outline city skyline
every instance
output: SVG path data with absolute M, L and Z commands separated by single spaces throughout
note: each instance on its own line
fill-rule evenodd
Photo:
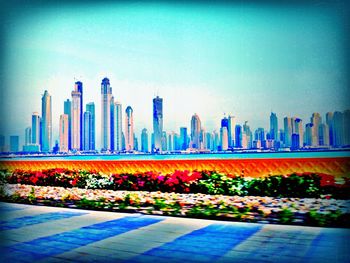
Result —
M 56 10 L 46 6 L 29 14 L 17 9 L 17 16 L 11 18 L 6 32 L 5 85 L 3 92 L 3 112 L 11 112 L 11 116 L 2 116 L 1 135 L 20 135 L 20 145 L 24 144 L 24 130 L 31 125 L 31 112 L 41 112 L 40 97 L 46 89 L 52 97 L 52 143 L 59 139 L 59 117 L 63 112 L 63 101 L 70 98 L 76 80 L 84 84 L 84 102 L 96 102 L 96 149 L 101 149 L 101 120 L 100 87 L 101 79 L 106 76 L 110 79 L 115 101 L 120 101 L 124 109 L 129 105 L 134 109 L 135 131 L 139 139 L 143 128 L 147 129 L 149 136 L 152 131 L 152 99 L 158 95 L 164 99 L 163 122 L 164 131 L 178 131 L 178 127 L 187 127 L 189 132 L 191 116 L 196 113 L 200 116 L 203 127 L 207 130 L 219 130 L 223 114 L 236 116 L 236 123 L 242 124 L 247 121 L 253 131 L 260 126 L 268 130 L 270 111 L 277 112 L 281 124 L 283 116 L 298 117 L 303 120 L 308 120 L 313 112 L 318 112 L 323 116 L 328 112 L 343 111 L 349 108 L 347 79 L 343 30 L 344 24 L 341 7 L 336 5 L 304 6 L 232 5 L 218 5 L 124 4 L 94 8 L 85 5 L 80 11 L 64 5 Z

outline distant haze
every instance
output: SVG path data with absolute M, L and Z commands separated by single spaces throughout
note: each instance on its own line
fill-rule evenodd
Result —
M 241 125 L 246 119 L 253 130 L 258 127 L 269 128 L 270 111 L 277 112 L 280 128 L 283 116 L 298 116 L 308 123 L 312 112 L 319 112 L 323 118 L 326 112 L 350 108 L 349 87 L 347 80 L 345 21 L 346 10 L 342 5 L 322 4 L 267 5 L 243 4 L 183 4 L 157 3 L 139 4 L 126 2 L 122 4 L 97 4 L 50 6 L 30 6 L 24 9 L 9 9 L 3 25 L 4 43 L 2 102 L 1 135 L 20 135 L 22 145 L 25 128 L 31 125 L 31 115 L 34 111 L 41 113 L 41 97 L 46 89 L 51 94 L 53 107 L 53 141 L 58 138 L 59 115 L 63 113 L 63 101 L 71 97 L 75 79 L 84 82 L 84 103 L 96 102 L 96 137 L 98 150 L 100 145 L 101 96 L 100 91 L 101 79 L 109 77 L 115 99 L 122 103 L 124 113 L 128 104 L 133 108 L 136 135 L 139 139 L 143 127 L 152 133 L 152 98 L 157 94 L 163 98 L 164 130 L 179 132 L 180 125 L 190 127 L 191 116 L 197 112 L 205 129 L 209 131 L 219 128 L 224 113 L 234 115 Z

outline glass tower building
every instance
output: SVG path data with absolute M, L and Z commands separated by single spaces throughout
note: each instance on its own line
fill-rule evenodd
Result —
M 80 150 L 84 149 L 83 148 L 83 104 L 83 83 L 79 81 L 77 81 L 76 83 L 75 81 L 76 90 L 81 93 L 80 98 L 80 113 L 79 117 L 80 121 L 80 127 L 79 131 L 80 135 L 79 134 L 80 140 Z
M 65 102 L 64 100 L 64 114 L 68 115 L 68 150 L 71 150 L 72 148 L 71 125 L 72 125 L 71 116 L 72 115 L 71 112 L 72 109 L 70 108 L 72 107 L 71 102 L 68 98 Z
M 110 86 L 110 82 L 108 78 L 104 78 L 102 81 L 101 86 L 101 145 L 102 143 L 101 148 L 103 151 L 107 151 L 111 150 L 111 105 L 112 89 Z
M 91 117 L 90 130 L 89 128 L 90 133 L 89 138 L 90 136 L 89 142 L 90 140 L 90 144 L 89 149 L 91 150 L 95 150 L 95 135 L 96 131 L 95 124 L 95 105 L 93 102 L 89 102 L 91 103 L 86 104 L 86 111 L 90 113 Z
M 42 104 L 41 133 L 41 137 L 42 143 L 41 147 L 43 152 L 47 152 L 51 151 L 52 145 L 52 111 L 51 94 L 50 96 L 47 90 L 45 90 L 44 94 L 42 97 Z
M 126 151 L 132 151 L 134 148 L 134 131 L 133 114 L 133 110 L 129 105 L 126 109 L 125 126 L 125 147 Z
M 162 146 L 163 123 L 163 99 L 158 96 L 157 97 L 153 99 L 153 121 L 154 141 L 154 148 L 157 150 L 161 150 Z
M 71 106 L 72 122 L 71 134 L 72 140 L 72 150 L 81 150 L 81 141 L 82 143 L 81 134 L 82 134 L 81 129 L 82 125 L 81 124 L 81 94 L 78 90 L 79 85 L 75 84 L 74 90 L 73 90 L 71 94 L 72 96 L 72 102 Z
M 123 150 L 122 145 L 122 104 L 118 102 L 115 102 L 114 105 L 114 146 L 114 150 L 117 151 L 121 151 Z

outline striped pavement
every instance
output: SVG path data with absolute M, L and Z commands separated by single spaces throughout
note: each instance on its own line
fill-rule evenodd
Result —
M 233 262 L 350 262 L 350 229 L 345 229 L 306 227 L 232 222 L 156 216 L 136 214 L 129 214 L 95 211 L 4 203 L 0 201 L 0 234 L 1 238 L 0 247 L 0 262 L 153 262 L 216 262 L 220 263 Z

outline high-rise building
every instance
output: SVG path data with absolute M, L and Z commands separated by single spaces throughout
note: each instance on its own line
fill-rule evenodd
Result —
M 114 149 L 116 151 L 122 151 L 122 104 L 119 102 L 115 102 L 114 107 Z
M 333 112 L 327 112 L 326 115 L 326 124 L 328 125 L 329 129 L 329 145 L 333 146 L 334 145 L 333 140 Z
M 316 146 L 317 144 L 317 138 L 315 132 L 316 128 L 314 124 L 312 123 L 307 123 L 305 127 L 305 145 L 308 146 Z
M 161 151 L 166 151 L 168 150 L 167 139 L 167 135 L 166 131 L 164 131 L 162 132 L 161 143 Z
M 260 140 L 258 141 L 263 142 L 265 139 L 265 133 L 264 128 L 257 128 L 254 133 L 254 138 L 256 141 Z
M 10 136 L 10 152 L 19 152 L 19 136 Z
M 135 133 L 134 134 L 134 148 L 132 148 L 136 151 L 138 151 L 138 140 Z
M 80 118 L 79 124 L 80 124 L 79 130 L 80 136 L 79 134 L 80 141 L 79 146 L 80 144 L 80 150 L 83 150 L 83 137 L 84 132 L 83 125 L 83 104 L 83 83 L 81 81 L 77 81 L 76 83 L 75 81 L 76 90 L 81 93 L 80 98 L 80 114 L 79 118 Z
M 230 147 L 234 147 L 235 131 L 235 126 L 236 124 L 235 117 L 230 115 L 228 117 L 228 141 L 229 139 L 228 146 Z
M 231 136 L 231 132 L 229 130 L 229 119 L 226 117 L 225 117 L 221 120 L 220 137 L 220 142 L 221 150 L 227 150 L 230 143 L 228 143 L 232 140 Z M 226 131 L 222 131 L 224 130 L 221 128 L 226 128 Z M 224 145 L 226 148 L 222 148 Z M 223 137 L 221 136 L 226 135 Z M 226 146 L 227 144 L 227 147 Z
M 343 146 L 350 146 L 350 110 L 345 110 L 344 113 L 344 142 Z
M 44 94 L 42 97 L 42 113 L 41 124 L 42 122 L 41 131 L 41 137 L 42 143 L 41 147 L 43 152 L 47 152 L 51 151 L 52 143 L 52 111 L 51 94 L 50 96 L 47 90 L 45 90 Z
M 5 136 L 4 135 L 0 135 L 0 152 L 6 152 L 5 141 Z
M 156 150 L 161 150 L 162 143 L 163 125 L 163 99 L 158 96 L 157 97 L 153 99 L 153 120 L 154 146 Z
M 196 114 L 194 114 L 191 119 L 191 148 L 198 149 L 200 149 L 200 136 L 201 126 L 201 122 L 198 115 Z
M 314 128 L 314 136 L 317 137 L 312 139 L 315 141 L 315 144 L 312 144 L 316 146 L 319 145 L 319 135 L 318 131 L 319 129 L 319 125 L 322 124 L 322 119 L 319 113 L 313 113 L 311 118 L 310 120 L 313 125 L 314 125 L 313 130 Z
M 90 150 L 94 150 L 96 149 L 95 142 L 96 142 L 95 137 L 96 132 L 95 121 L 95 106 L 94 102 L 89 102 L 91 103 L 86 104 L 86 111 L 89 112 L 90 112 L 91 118 L 90 129 L 90 133 L 89 138 L 90 144 L 89 148 Z
M 65 102 L 64 100 L 64 114 L 67 114 L 68 116 L 68 150 L 71 150 L 72 148 L 72 129 L 71 131 L 72 125 L 72 112 L 71 114 L 72 109 L 72 105 L 70 100 L 68 98 Z
M 180 144 L 181 150 L 186 150 L 188 147 L 187 140 L 188 142 L 187 127 L 180 127 Z
M 115 134 L 114 129 L 115 124 L 114 107 L 114 98 L 112 95 L 110 103 L 110 146 L 111 144 L 110 148 L 113 152 L 115 149 L 114 144 Z
M 284 141 L 284 146 L 287 147 L 291 147 L 291 143 L 292 129 L 292 119 L 289 117 L 285 117 L 284 120 L 284 134 L 285 132 Z
M 31 138 L 32 140 L 31 136 L 32 138 L 31 131 L 31 127 L 27 127 L 25 130 L 25 145 L 27 145 L 31 144 Z
M 126 109 L 125 114 L 125 147 L 126 151 L 132 151 L 134 148 L 134 130 L 133 110 L 129 105 Z
M 68 152 L 68 145 L 69 127 L 69 116 L 66 114 L 62 114 L 61 116 L 60 114 L 59 129 L 59 147 L 61 152 Z
M 213 137 L 214 141 L 213 143 L 214 151 L 217 151 L 220 145 L 220 138 L 219 134 L 215 129 L 213 132 Z
M 242 147 L 242 129 L 241 125 L 237 124 L 235 127 L 235 147 L 240 148 Z
M 39 145 L 40 143 L 40 121 L 41 123 L 39 113 L 35 112 L 32 115 L 32 136 L 31 143 L 34 144 Z
M 222 151 L 226 151 L 228 148 L 228 130 L 226 126 L 220 128 L 220 134 L 221 142 L 220 140 L 221 149 Z
M 84 135 L 83 146 L 83 150 L 86 151 L 92 150 L 91 145 L 92 147 L 92 134 L 91 130 L 92 126 L 92 119 L 91 112 L 87 111 L 85 112 L 84 113 Z
M 101 149 L 105 151 L 107 151 L 111 150 L 111 126 L 110 128 L 111 120 L 111 116 L 110 112 L 111 106 L 110 106 L 112 94 L 112 89 L 110 86 L 110 82 L 108 78 L 104 78 L 102 81 L 101 86 L 101 142 L 102 146 Z
M 274 140 L 278 140 L 278 121 L 276 113 L 271 112 L 270 119 L 270 138 Z
M 247 122 L 246 120 L 243 126 L 243 134 L 245 134 L 246 146 L 247 149 L 252 148 L 253 144 L 252 145 L 253 139 L 252 133 L 248 124 L 248 120 Z
M 333 145 L 336 147 L 340 147 L 344 145 L 344 115 L 342 112 L 336 111 L 333 116 Z
M 81 150 L 81 133 L 81 128 L 82 126 L 80 122 L 81 122 L 81 104 L 80 106 L 81 100 L 81 93 L 78 91 L 79 85 L 75 84 L 74 89 L 71 94 L 72 96 L 71 111 L 72 125 L 71 129 L 72 145 L 72 150 L 76 150 L 77 151 Z
M 147 152 L 149 151 L 148 142 L 148 132 L 146 128 L 144 128 L 143 130 L 142 128 L 141 139 L 141 152 Z
M 319 135 L 319 145 L 322 146 L 328 146 L 330 145 L 329 140 L 330 136 L 329 135 L 329 128 L 327 124 L 320 124 L 319 127 L 318 131 Z
M 206 147 L 204 148 L 211 150 L 209 151 L 213 151 L 215 150 L 214 147 L 214 140 L 213 133 L 208 132 L 207 131 L 205 135 L 206 137 Z
M 298 136 L 299 141 L 299 145 L 298 149 L 299 148 L 303 147 L 303 136 L 304 138 L 303 127 L 302 120 L 299 118 L 295 118 L 294 121 L 294 129 L 293 129 L 294 131 L 292 135 L 293 137 L 293 134 L 297 134 Z M 296 140 L 296 136 L 294 136 L 294 140 Z

